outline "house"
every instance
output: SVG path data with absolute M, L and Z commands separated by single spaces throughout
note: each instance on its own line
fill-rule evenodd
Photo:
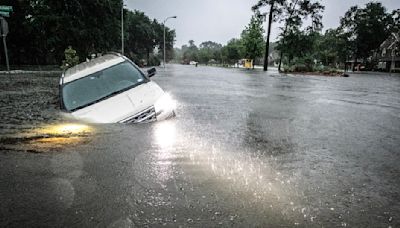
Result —
M 386 71 L 391 72 L 396 71 L 400 71 L 400 33 L 392 33 L 380 46 L 379 50 L 377 54 L 378 64 L 378 70 Z

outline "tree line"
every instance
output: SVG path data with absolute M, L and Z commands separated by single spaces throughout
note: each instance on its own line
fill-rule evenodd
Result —
M 262 59 L 267 65 L 277 64 L 280 70 L 286 69 L 297 70 L 293 68 L 299 67 L 306 71 L 311 71 L 316 68 L 327 67 L 332 68 L 343 67 L 348 60 L 356 61 L 360 59 L 373 65 L 378 60 L 370 58 L 379 48 L 380 44 L 393 33 L 398 33 L 400 25 L 400 9 L 389 12 L 380 2 L 371 2 L 363 6 L 352 6 L 340 19 L 340 24 L 338 28 L 328 29 L 323 34 L 322 14 L 325 7 L 317 1 L 309 0 L 260 0 L 252 8 L 254 14 L 239 38 L 234 38 L 224 45 L 209 41 L 203 42 L 197 47 L 192 39 L 189 44 L 175 49 L 175 60 L 186 63 L 190 61 L 194 61 L 206 64 L 210 63 L 233 64 L 242 59 L 253 59 L 257 64 L 262 64 Z M 270 28 L 273 23 L 280 23 L 278 42 L 270 43 Z M 263 22 L 268 18 L 268 29 L 266 35 L 263 27 Z M 262 9 L 267 11 L 262 13 Z
M 154 65 L 159 64 L 159 54 L 152 51 L 156 48 L 163 50 L 163 23 L 151 19 L 142 12 L 125 9 L 122 12 L 123 0 L 98 0 L 94 1 L 80 0 L 57 1 L 51 0 L 26 0 L 22 1 L 8 0 L 3 0 L 1 4 L 13 6 L 14 11 L 8 20 L 10 31 L 7 37 L 7 42 L 11 64 L 18 65 L 44 65 L 51 64 L 60 65 L 64 57 L 64 51 L 70 46 L 75 50 L 81 62 L 93 54 L 102 53 L 112 51 L 121 52 L 121 11 L 124 15 L 124 26 L 125 54 L 139 64 L 144 62 Z M 176 35 L 174 30 L 166 27 L 166 45 L 167 57 L 172 58 L 173 44 Z M 1 54 L 0 61 L 5 62 Z
M 184 45 L 180 48 L 175 48 L 175 61 L 188 64 L 191 61 L 195 61 L 204 64 L 216 64 L 214 63 L 230 65 L 237 63 L 241 59 L 245 58 L 250 59 L 258 59 L 263 52 L 264 42 L 263 35 L 264 31 L 262 27 L 262 22 L 259 17 L 253 16 L 249 24 L 242 32 L 240 38 L 233 38 L 225 45 L 220 44 L 212 41 L 207 41 L 203 42 L 197 47 L 194 41 L 190 40 L 187 45 Z

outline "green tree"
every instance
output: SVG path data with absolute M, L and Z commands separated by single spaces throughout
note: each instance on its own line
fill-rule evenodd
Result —
M 392 22 L 390 30 L 395 33 L 399 33 L 400 31 L 400 9 L 397 9 L 392 11 L 391 16 Z
M 242 33 L 241 36 L 243 43 L 246 58 L 255 60 L 257 57 L 261 57 L 263 53 L 264 43 L 263 35 L 264 31 L 262 27 L 262 21 L 256 16 L 252 16 L 251 20 L 249 24 Z
M 64 71 L 65 70 L 78 64 L 79 64 L 79 57 L 78 57 L 76 52 L 70 45 L 64 52 L 65 58 L 61 67 Z
M 346 37 L 344 33 L 339 29 L 328 29 L 324 35 L 318 37 L 316 41 L 316 46 L 315 55 L 317 59 L 321 60 L 323 64 L 327 66 L 327 65 L 336 66 L 338 62 L 344 63 L 349 53 L 348 49 L 346 45 Z
M 218 43 L 210 41 L 204 41 L 206 42 L 202 42 L 199 46 L 199 53 L 198 51 L 199 62 L 208 64 L 207 63 L 211 60 L 213 59 L 218 62 L 221 62 L 221 53 L 222 45 Z
M 116 50 L 116 40 L 119 40 L 120 29 L 119 25 L 120 11 L 122 4 L 122 0 L 109 0 L 87 1 L 79 0 L 63 1 L 41 0 L 31 0 L 21 1 L 5 0 L 4 4 L 13 6 L 15 11 L 11 16 L 9 20 L 10 28 L 9 41 L 11 61 L 15 64 L 59 64 L 63 58 L 65 48 L 71 45 L 77 50 L 77 54 L 83 59 L 93 50 L 98 52 Z
M 267 37 L 265 46 L 264 65 L 264 71 L 268 71 L 268 58 L 270 51 L 269 53 L 270 47 L 269 49 L 270 41 L 270 37 L 271 33 L 272 23 L 277 21 L 277 16 L 282 13 L 281 12 L 281 8 L 284 2 L 284 0 L 259 0 L 256 5 L 252 6 L 252 10 L 255 11 L 259 18 L 260 17 L 265 17 L 268 13 L 268 24 Z M 266 6 L 270 9 L 269 10 L 268 12 L 263 14 L 260 14 L 259 8 Z
M 173 30 L 166 26 L 165 29 L 165 38 L 166 46 L 165 44 L 166 50 L 166 60 L 167 62 L 174 58 L 174 50 L 173 48 L 175 40 L 176 34 L 175 30 Z M 163 57 L 164 42 L 163 33 L 164 28 L 163 24 L 155 20 L 153 20 L 153 26 L 155 30 L 156 34 L 155 41 L 157 48 L 158 46 L 159 54 L 158 56 L 161 60 Z
M 125 17 L 125 44 L 126 54 L 136 62 L 140 61 L 140 59 L 146 58 L 147 62 L 149 62 L 150 54 L 153 50 L 156 44 L 155 41 L 156 34 L 150 18 L 146 16 L 143 12 L 135 11 L 125 11 L 126 16 Z
M 280 36 L 281 38 L 279 48 L 280 46 L 280 57 L 278 69 L 280 72 L 283 58 L 286 50 L 290 50 L 290 45 L 286 43 L 286 39 L 291 37 L 291 34 L 294 34 L 298 31 L 300 31 L 300 28 L 303 24 L 303 20 L 310 16 L 311 18 L 311 24 L 306 29 L 309 34 L 314 34 L 313 33 L 322 29 L 322 17 L 321 13 L 325 8 L 318 2 L 312 2 L 309 0 L 291 0 L 289 1 L 285 1 L 280 12 L 281 12 L 281 21 L 285 26 L 281 28 L 281 32 Z
M 268 28 L 266 46 L 265 50 L 264 65 L 264 70 L 267 70 L 268 66 L 268 60 L 270 39 L 270 35 L 271 27 L 273 22 L 280 22 L 284 24 L 284 29 L 282 30 L 281 37 L 285 37 L 287 31 L 291 29 L 292 26 L 300 26 L 302 22 L 302 18 L 311 17 L 312 24 L 310 26 L 312 30 L 319 30 L 322 26 L 321 21 L 322 17 L 320 13 L 324 8 L 319 2 L 314 2 L 311 0 L 259 0 L 252 8 L 256 13 L 259 17 L 265 17 L 267 13 L 269 15 L 268 24 Z M 260 15 L 259 9 L 263 7 L 269 7 L 269 12 Z M 281 59 L 283 53 L 281 51 Z M 282 43 L 284 45 L 284 39 Z
M 221 51 L 222 53 L 222 57 L 223 61 L 227 61 L 229 64 L 233 64 L 238 62 L 238 60 L 242 59 L 244 55 L 244 52 L 242 42 L 240 39 L 231 39 L 227 44 L 227 45 L 223 47 Z
M 183 53 L 183 57 L 184 61 L 188 62 L 191 61 L 199 61 L 198 51 L 198 47 L 195 45 L 194 40 L 189 40 L 189 46 L 186 46 L 186 45 L 182 47 Z
M 8 0 L 3 0 L 1 4 L 13 6 L 14 11 L 8 20 L 10 29 L 8 40 L 10 52 L 10 59 L 13 64 L 60 64 L 64 57 L 64 50 L 70 45 L 74 47 L 80 59 L 85 59 L 89 54 L 121 50 L 121 14 L 122 0 L 98 0 L 94 1 L 80 0 L 59 1 L 49 0 L 26 0 L 22 1 Z M 150 20 L 144 13 L 130 11 L 125 9 L 124 13 L 125 19 L 125 38 L 127 51 L 134 57 L 139 59 L 151 56 L 155 46 L 162 46 L 163 28 L 156 20 Z M 167 54 L 173 55 L 172 49 L 176 31 L 166 28 Z
M 365 8 L 359 8 L 358 6 L 354 6 L 349 9 L 341 19 L 340 24 L 340 29 L 342 29 L 348 38 L 347 42 L 352 52 L 351 55 L 356 60 L 359 58 L 366 60 L 380 45 L 389 35 L 394 28 L 392 25 L 394 24 L 393 18 L 379 2 L 371 2 L 366 4 Z

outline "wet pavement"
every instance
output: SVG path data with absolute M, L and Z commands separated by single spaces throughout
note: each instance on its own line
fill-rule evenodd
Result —
M 144 227 L 336 227 L 400 227 L 400 76 L 351 73 L 350 78 L 278 75 L 276 71 L 267 73 L 237 69 L 169 65 L 166 70 L 160 68 L 154 80 L 178 101 L 177 117 L 167 121 L 136 125 L 84 125 L 66 117 L 58 109 L 58 75 L 0 75 L 0 227 Z

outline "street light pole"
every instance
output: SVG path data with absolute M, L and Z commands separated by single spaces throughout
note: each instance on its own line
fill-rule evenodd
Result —
M 0 15 L 0 35 L 2 36 L 4 49 L 6 59 L 7 71 L 9 72 L 10 70 L 8 54 L 7 46 L 6 41 L 6 37 L 9 31 L 8 30 L 8 24 L 6 20 L 2 17 Z
M 173 18 L 177 18 L 177 16 L 170 16 L 172 17 L 168 17 L 164 20 L 163 27 L 163 65 L 165 69 L 166 59 L 166 45 L 165 30 L 165 23 L 166 23 L 168 19 Z
M 121 52 L 123 56 L 124 54 L 124 5 L 125 7 L 124 2 L 122 2 L 121 13 Z

